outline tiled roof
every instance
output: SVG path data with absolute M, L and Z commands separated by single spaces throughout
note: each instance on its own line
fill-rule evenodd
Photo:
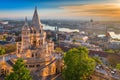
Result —
M 89 50 L 89 55 L 92 56 L 97 55 L 101 57 L 107 57 L 108 55 L 108 53 L 103 51 L 97 51 Z

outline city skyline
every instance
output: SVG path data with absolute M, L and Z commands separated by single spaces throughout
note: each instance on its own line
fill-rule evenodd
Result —
M 50 0 L 19 0 L 3 0 L 5 1 L 1 1 L 0 6 L 0 19 L 7 19 L 5 18 L 12 19 L 22 19 L 26 16 L 30 19 L 31 19 L 33 12 L 35 6 L 40 9 L 39 10 L 40 18 L 45 19 L 74 19 L 87 20 L 91 19 L 100 20 L 120 20 L 119 18 L 120 16 L 120 0 L 88 0 Z

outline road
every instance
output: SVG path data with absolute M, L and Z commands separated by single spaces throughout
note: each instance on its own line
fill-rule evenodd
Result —
M 8 54 L 4 55 L 6 61 L 7 61 L 11 58 L 16 58 L 17 57 L 16 54 Z M 0 56 L 0 61 L 2 61 L 3 57 L 4 56 Z

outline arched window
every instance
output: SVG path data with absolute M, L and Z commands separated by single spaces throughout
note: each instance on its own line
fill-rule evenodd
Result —
M 18 48 L 18 53 L 19 55 L 20 51 Z
M 39 39 L 39 45 L 41 45 L 41 41 Z
M 34 30 L 34 34 L 36 34 L 36 30 Z
M 39 63 L 38 65 L 37 63 L 36 67 L 40 67 Z
M 32 57 L 34 57 L 34 54 L 32 54 Z
M 33 41 L 33 45 L 35 46 L 36 45 L 36 41 Z
M 58 73 L 58 69 L 56 67 L 56 73 Z
M 41 30 L 39 30 L 39 33 L 41 33 Z
M 24 66 L 27 67 L 27 65 Z

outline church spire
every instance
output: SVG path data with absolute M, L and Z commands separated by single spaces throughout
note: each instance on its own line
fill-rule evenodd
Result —
M 27 22 L 27 17 L 25 17 L 24 27 L 23 25 L 22 30 L 28 30 L 29 29 L 28 20 Z
M 27 17 L 25 17 L 25 25 L 28 25 Z
M 32 23 L 34 26 L 39 26 L 40 25 L 40 21 L 39 16 L 37 11 L 37 7 L 35 7 L 34 16 L 33 14 Z

